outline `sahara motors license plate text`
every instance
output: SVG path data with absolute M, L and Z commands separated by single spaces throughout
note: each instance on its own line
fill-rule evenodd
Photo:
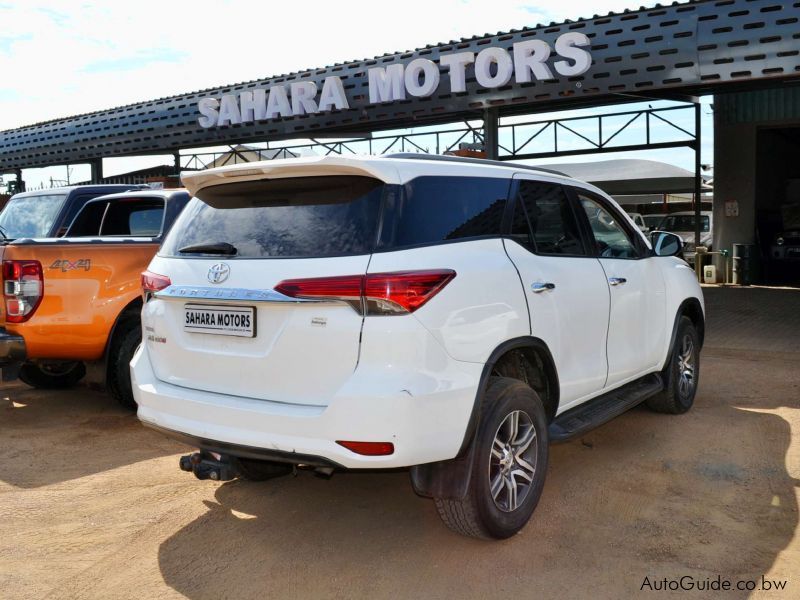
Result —
M 186 332 L 246 337 L 255 337 L 256 328 L 255 313 L 255 307 L 191 304 L 185 304 L 184 309 L 184 320 L 183 327 Z

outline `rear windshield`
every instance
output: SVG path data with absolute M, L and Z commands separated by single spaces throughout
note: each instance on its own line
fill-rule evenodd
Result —
M 389 185 L 367 177 L 334 176 L 266 180 L 219 185 L 202 190 L 185 210 L 162 247 L 162 256 L 199 256 L 198 247 L 207 248 L 212 245 L 229 244 L 236 248 L 234 258 L 317 257 L 358 254 L 438 243 L 460 239 L 499 236 L 510 183 L 510 178 L 447 177 L 419 176 L 403 186 Z
M 164 201 L 159 199 L 131 200 L 127 199 L 110 203 L 102 221 L 100 229 L 100 236 L 122 236 L 155 237 L 159 235 L 163 219 L 164 209 Z
M 64 203 L 67 194 L 44 194 L 28 196 L 13 197 L 0 213 L 0 230 L 10 239 L 47 237 L 54 226 L 54 222 Z
M 180 251 L 195 246 L 226 243 L 234 246 L 239 258 L 316 257 L 371 253 L 375 245 L 382 197 L 387 187 L 381 181 L 367 177 L 329 176 L 250 181 L 214 186 L 201 190 L 184 211 L 162 246 L 161 254 L 169 256 L 199 255 Z

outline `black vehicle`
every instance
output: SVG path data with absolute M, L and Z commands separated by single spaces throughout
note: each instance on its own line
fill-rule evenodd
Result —
M 0 212 L 0 240 L 11 240 L 25 238 L 41 238 L 62 237 L 66 232 L 68 227 L 83 206 L 88 202 L 98 196 L 131 190 L 150 189 L 144 185 L 116 184 L 104 184 L 102 185 L 84 185 L 49 189 L 15 194 Z

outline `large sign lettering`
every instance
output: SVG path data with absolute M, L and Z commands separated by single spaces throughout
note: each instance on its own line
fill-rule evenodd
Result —
M 572 32 L 559 35 L 553 47 L 543 40 L 528 40 L 514 43 L 511 52 L 499 47 L 488 47 L 478 52 L 460 52 L 441 55 L 438 65 L 428 58 L 417 58 L 406 64 L 397 63 L 384 67 L 374 67 L 367 70 L 370 104 L 390 103 L 410 97 L 427 97 L 433 95 L 442 85 L 440 67 L 444 67 L 449 80 L 449 93 L 462 93 L 466 91 L 467 69 L 472 67 L 477 84 L 484 88 L 498 88 L 509 84 L 513 78 L 516 83 L 556 79 L 556 74 L 566 77 L 578 76 L 587 72 L 591 65 L 591 54 L 584 48 L 590 45 L 590 39 L 583 33 Z M 351 108 L 339 76 L 329 76 L 324 79 L 321 89 L 312 81 L 295 82 L 285 85 L 274 85 L 267 89 L 260 88 L 235 94 L 203 98 L 198 101 L 199 118 L 198 123 L 202 128 L 218 127 Z M 550 61 L 554 49 L 559 59 Z

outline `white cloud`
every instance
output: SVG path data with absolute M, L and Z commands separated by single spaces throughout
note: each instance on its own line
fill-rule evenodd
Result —
M 135 3 L 102 3 L 87 1 L 38 2 L 34 1 L 5 4 L 0 0 L 0 74 L 0 130 L 36 122 L 179 93 L 409 49 L 454 39 L 587 15 L 595 10 L 595 2 L 580 0 L 537 7 L 518 1 L 455 0 L 384 2 L 303 0 L 294 3 L 262 2 L 240 0 L 181 2 L 142 0 Z M 604 0 L 606 10 L 636 6 L 636 1 Z

